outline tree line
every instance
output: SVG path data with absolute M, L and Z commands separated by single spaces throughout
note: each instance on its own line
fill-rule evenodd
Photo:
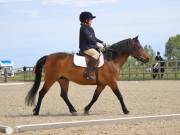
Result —
M 170 37 L 169 38 L 166 43 L 165 46 L 165 53 L 164 55 L 165 59 L 170 60 L 180 60 L 180 34 L 176 34 L 178 35 Z M 156 55 L 156 53 L 153 49 L 151 45 L 145 45 L 144 47 L 145 51 L 149 54 L 150 58 L 150 62 L 153 62 Z

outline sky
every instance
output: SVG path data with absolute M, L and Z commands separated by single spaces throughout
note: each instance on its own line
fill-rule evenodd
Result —
M 24 66 L 33 66 L 40 57 L 56 52 L 77 52 L 79 49 L 79 27 L 80 29 L 79 14 L 83 11 L 91 11 L 96 17 L 93 21 L 93 26 L 97 37 L 107 43 L 111 44 L 127 38 L 132 38 L 139 34 L 139 39 L 142 45 L 151 45 L 155 51 L 160 51 L 162 55 L 164 55 L 165 49 L 165 45 L 169 37 L 180 34 L 180 0 L 107 0 L 0 0 L 0 60 L 12 60 L 16 68 Z

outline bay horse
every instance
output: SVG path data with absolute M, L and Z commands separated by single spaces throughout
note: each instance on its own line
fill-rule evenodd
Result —
M 35 78 L 34 83 L 32 87 L 28 93 L 25 99 L 25 103 L 29 106 L 35 105 L 35 100 L 41 81 L 42 72 L 44 67 L 44 84 L 42 88 L 39 93 L 37 104 L 33 110 L 33 115 L 39 115 L 40 108 L 43 98 L 50 88 L 56 81 L 60 84 L 61 90 L 61 96 L 67 105 L 71 114 L 74 115 L 78 115 L 76 110 L 71 103 L 68 97 L 68 92 L 69 82 L 72 81 L 78 84 L 83 85 L 98 85 L 95 91 L 92 99 L 88 105 L 84 109 L 84 114 L 89 114 L 89 111 L 92 106 L 97 100 L 99 96 L 106 86 L 109 86 L 118 99 L 121 105 L 124 114 L 128 114 L 129 112 L 124 102 L 123 97 L 120 92 L 118 86 L 117 81 L 119 77 L 120 72 L 123 66 L 127 60 L 129 56 L 132 56 L 138 60 L 144 62 L 144 63 L 149 61 L 149 56 L 144 50 L 139 41 L 137 37 L 124 40 L 116 43 L 106 48 L 106 50 L 103 55 L 105 59 L 104 65 L 98 69 L 98 82 L 95 80 L 87 80 L 82 76 L 86 68 L 75 66 L 73 63 L 73 54 L 65 53 L 62 52 L 58 53 L 54 53 L 43 57 L 38 60 L 35 67 Z

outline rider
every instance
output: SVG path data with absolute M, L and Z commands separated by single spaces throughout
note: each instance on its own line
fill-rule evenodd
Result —
M 157 55 L 155 58 L 155 61 L 163 61 L 163 58 L 161 56 L 159 51 L 158 50 Z
M 156 57 L 155 58 L 156 64 L 153 65 L 153 69 L 156 70 L 160 69 L 158 68 L 159 66 L 159 61 L 162 61 L 164 59 L 160 56 L 160 52 L 158 50 Z
M 88 63 L 87 64 L 87 68 L 84 73 L 84 77 L 89 80 L 94 80 L 95 78 L 91 75 L 94 71 L 95 72 L 96 67 L 97 67 L 100 54 L 98 50 L 98 48 L 102 48 L 105 47 L 105 44 L 103 44 L 103 41 L 102 41 L 97 38 L 96 38 L 94 30 L 91 26 L 92 24 L 92 20 L 97 17 L 95 16 L 93 16 L 92 13 L 88 12 L 82 12 L 79 17 L 81 24 L 79 38 L 79 44 L 80 52 L 81 52 L 91 57 Z

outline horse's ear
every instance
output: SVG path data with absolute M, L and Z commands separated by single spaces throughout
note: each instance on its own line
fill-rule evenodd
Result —
M 137 41 L 138 41 L 138 39 L 139 35 L 138 35 L 134 38 L 133 39 Z

